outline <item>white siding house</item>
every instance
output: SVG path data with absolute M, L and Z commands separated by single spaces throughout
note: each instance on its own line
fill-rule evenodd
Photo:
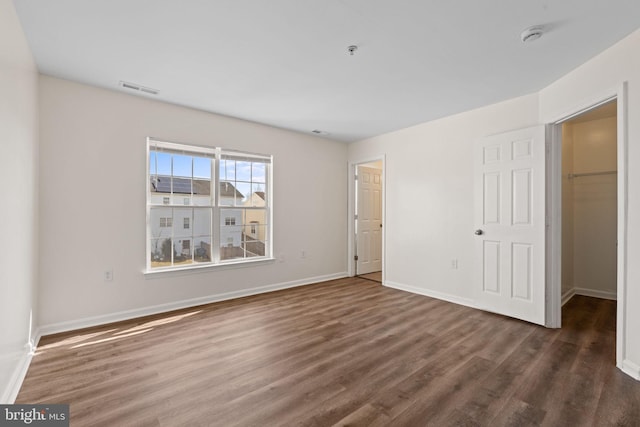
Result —
M 157 267 L 170 265 L 173 257 L 173 264 L 186 264 L 194 262 L 207 262 L 211 260 L 212 228 L 211 209 L 209 208 L 211 195 L 211 182 L 207 179 L 195 179 L 163 175 L 155 175 L 151 178 L 150 187 L 152 208 L 150 213 L 151 257 L 152 266 Z M 230 206 L 245 197 L 230 183 L 221 181 L 219 191 L 219 205 L 231 207 L 221 209 L 220 244 L 221 248 L 240 248 L 242 240 L 242 210 Z M 173 247 L 173 256 L 170 252 Z

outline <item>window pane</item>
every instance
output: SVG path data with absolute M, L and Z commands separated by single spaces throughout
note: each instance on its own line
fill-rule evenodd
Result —
M 219 176 L 221 181 L 236 181 L 235 168 L 235 161 L 226 159 L 222 159 L 220 162 L 220 172 Z
M 250 238 L 246 235 L 245 238 L 244 245 L 246 257 L 250 257 L 265 256 L 265 246 L 264 242 Z
M 192 162 L 193 158 L 190 156 L 178 155 L 173 155 L 173 177 L 186 177 L 191 178 L 193 175 L 192 166 Z
M 255 184 L 255 182 L 252 186 L 252 193 L 249 206 L 258 207 L 266 207 L 266 199 L 265 184 L 259 184 L 261 183 Z
M 149 174 L 152 175 L 156 175 L 157 173 L 156 160 L 157 151 L 151 151 L 150 149 L 149 156 Z
M 193 214 L 193 236 L 211 236 L 211 209 L 194 209 Z
M 156 169 L 154 168 L 156 174 L 166 176 L 171 176 L 171 155 L 167 153 L 155 152 Z
M 171 188 L 174 194 L 180 195 L 175 199 L 174 204 L 182 204 L 182 198 L 186 195 L 191 195 L 192 191 L 192 179 L 183 177 L 172 177 L 172 186 Z
M 163 261 L 162 247 L 162 243 L 164 239 L 151 239 L 150 244 L 150 262 L 152 266 L 156 267 L 159 263 Z
M 237 190 L 233 182 L 224 181 L 220 182 L 219 193 L 220 206 L 233 206 L 235 203 L 236 197 L 242 198 L 242 196 Z
M 171 228 L 172 224 L 172 209 L 164 207 L 153 207 L 150 211 L 150 231 L 152 239 L 156 239 L 170 237 L 172 232 Z
M 211 200 L 210 196 L 195 196 L 191 197 L 192 205 L 197 206 L 210 206 L 211 204 Z
M 194 237 L 194 261 L 199 262 L 211 262 L 211 239 L 208 237 Z
M 236 189 L 237 189 L 236 198 L 236 206 L 240 205 L 251 199 L 250 198 L 251 194 L 251 184 L 244 182 L 237 182 Z
M 210 181 L 211 179 L 211 159 L 202 157 L 193 157 L 193 178 L 201 178 Z
M 223 209 L 221 212 L 221 246 L 220 250 L 221 260 L 239 259 L 243 258 L 260 257 L 268 255 L 266 252 L 266 219 L 267 211 L 262 209 Z
M 171 266 L 171 238 L 161 238 L 159 239 L 151 239 L 150 246 L 150 263 L 152 267 L 164 267 Z
M 149 187 L 151 195 L 150 194 L 151 199 L 150 200 L 151 204 L 159 205 L 164 203 L 164 197 L 170 195 L 171 187 L 171 182 L 170 178 L 171 170 L 171 155 L 154 151 L 150 151 L 150 172 L 149 179 L 150 183 Z
M 190 238 L 174 238 L 174 265 L 183 265 L 192 263 L 192 253 L 191 249 L 192 247 L 192 243 Z
M 222 209 L 220 216 L 220 254 L 221 260 L 226 260 L 240 258 L 244 258 L 244 253 L 241 245 L 242 243 L 242 223 L 243 209 Z
M 193 187 L 192 189 L 193 193 L 192 204 L 197 205 L 209 205 L 211 201 L 210 199 L 211 191 L 211 158 L 194 157 L 194 172 Z
M 264 163 L 258 163 L 254 162 L 253 164 L 252 162 L 252 182 L 257 183 L 266 183 L 266 164 Z
M 246 181 L 251 182 L 251 173 L 252 169 L 251 166 L 251 162 L 241 161 L 236 161 L 236 181 Z
M 173 235 L 174 239 L 180 239 L 190 237 L 192 236 L 192 232 L 190 226 L 192 220 L 193 210 L 192 208 L 174 208 L 173 211 Z M 186 227 L 186 225 L 190 225 Z

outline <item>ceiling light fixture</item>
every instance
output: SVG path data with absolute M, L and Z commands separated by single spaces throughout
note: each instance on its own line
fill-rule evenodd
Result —
M 528 43 L 536 40 L 540 38 L 544 33 L 544 28 L 541 26 L 533 26 L 529 27 L 522 31 L 521 35 L 521 39 L 523 43 Z
M 356 45 L 349 45 L 347 49 L 350 56 L 353 56 L 356 51 L 358 50 L 358 46 Z

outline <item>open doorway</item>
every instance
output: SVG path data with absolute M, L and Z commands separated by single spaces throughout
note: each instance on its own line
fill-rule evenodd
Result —
M 351 246 L 352 258 L 351 266 L 353 275 L 379 283 L 383 283 L 383 165 L 382 159 L 360 163 L 352 164 L 353 179 L 352 184 L 352 202 L 353 214 L 350 221 L 353 239 Z
M 570 119 L 562 123 L 562 301 L 562 306 L 575 295 L 579 295 L 612 300 L 617 300 L 617 116 L 617 102 L 615 99 Z
M 608 97 L 604 94 L 559 117 L 549 129 L 552 143 L 548 146 L 547 229 L 547 327 L 561 327 L 562 304 L 571 300 L 574 295 L 612 302 L 616 318 L 610 322 L 615 332 L 615 358 L 617 367 L 633 377 L 635 372 L 626 360 L 626 323 L 627 205 L 627 121 L 626 82 L 610 90 Z

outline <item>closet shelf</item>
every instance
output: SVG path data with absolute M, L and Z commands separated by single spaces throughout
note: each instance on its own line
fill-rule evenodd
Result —
M 568 174 L 568 178 L 570 179 L 587 176 L 593 176 L 604 175 L 617 174 L 617 171 L 603 171 L 599 172 L 595 172 L 577 173 L 572 173 Z

